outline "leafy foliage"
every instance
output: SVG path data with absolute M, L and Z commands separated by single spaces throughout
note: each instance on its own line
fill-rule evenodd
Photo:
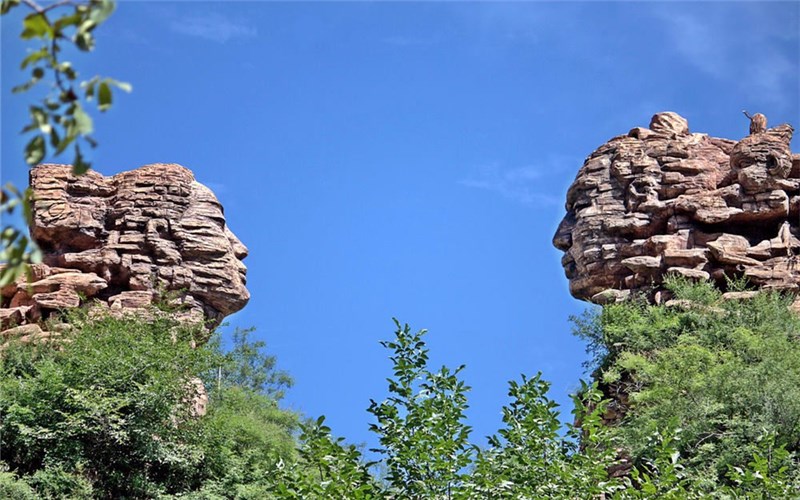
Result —
M 324 417 L 319 417 L 316 421 L 304 423 L 300 437 L 299 460 L 292 463 L 280 463 L 274 472 L 274 480 L 267 490 L 276 498 L 295 499 L 318 499 L 341 498 L 360 500 L 386 498 L 386 493 L 378 481 L 371 476 L 369 469 L 372 463 L 365 463 L 361 454 L 356 446 L 343 444 L 343 438 L 333 438 L 329 427 L 324 424 Z
M 472 452 L 468 439 L 471 428 L 463 423 L 467 406 L 466 393 L 469 389 L 458 377 L 464 366 L 451 370 L 445 367 L 434 373 L 427 369 L 428 351 L 422 339 L 425 329 L 413 334 L 407 324 L 403 326 L 396 320 L 395 340 L 382 342 L 383 346 L 393 351 L 394 378 L 388 379 L 390 396 L 386 401 L 379 403 L 372 401 L 368 410 L 378 421 L 369 428 L 379 435 L 382 448 L 375 450 L 386 456 L 387 478 L 392 492 L 403 498 L 449 498 L 458 493 L 463 481 L 463 469 L 470 464 Z
M 227 385 L 210 401 L 207 415 L 198 416 L 195 404 L 202 391 L 195 374 L 208 372 L 223 362 L 234 369 L 250 360 L 222 353 L 214 346 L 194 348 L 195 340 L 207 336 L 201 328 L 177 324 L 168 315 L 153 313 L 148 321 L 133 318 L 93 317 L 77 311 L 68 319 L 70 328 L 57 343 L 22 344 L 12 341 L 3 344 L 0 359 L 0 457 L 15 475 L 42 496 L 55 498 L 124 497 L 140 498 L 194 491 L 213 485 L 247 484 L 253 475 L 270 470 L 280 459 L 294 457 L 297 416 L 280 409 L 270 396 L 250 390 L 255 380 L 242 378 L 243 387 Z M 13 485 L 10 475 L 4 481 Z M 239 347 L 249 348 L 244 340 Z
M 263 344 L 248 341 L 249 331 L 238 333 L 230 351 L 222 353 L 218 341 L 192 349 L 193 339 L 207 334 L 172 322 L 169 315 L 154 313 L 152 320 L 72 315 L 65 337 L 57 344 L 3 343 L 0 369 L 0 496 L 15 498 L 101 498 L 262 499 L 385 499 L 396 498 L 455 499 L 594 498 L 633 499 L 656 498 L 791 498 L 800 495 L 797 454 L 781 429 L 754 432 L 755 438 L 715 465 L 723 474 L 708 473 L 708 458 L 691 445 L 696 422 L 681 419 L 683 409 L 654 378 L 639 386 L 639 393 L 658 388 L 675 411 L 656 410 L 660 400 L 636 400 L 627 419 L 614 429 L 605 422 L 608 407 L 597 384 L 583 384 L 574 398 L 574 425 L 562 425 L 557 405 L 547 396 L 549 385 L 539 374 L 509 383 L 509 402 L 503 409 L 503 427 L 481 447 L 469 442 L 469 427 L 463 422 L 469 388 L 459 377 L 462 369 L 430 371 L 424 330 L 416 332 L 396 321 L 395 339 L 382 343 L 391 353 L 393 376 L 388 379 L 388 399 L 370 404 L 380 442 L 381 463 L 366 462 L 359 448 L 332 436 L 322 417 L 301 424 L 295 414 L 279 409 L 275 396 L 286 386 L 286 374 L 274 371 L 275 359 L 263 353 Z M 656 312 L 637 303 L 609 307 L 597 317 L 605 323 L 588 331 L 617 333 L 625 321 L 644 337 L 643 318 L 658 318 L 658 325 L 675 325 L 669 314 L 697 313 L 693 325 L 715 325 L 713 318 L 757 318 L 778 328 L 786 301 L 767 295 L 736 306 L 711 301 L 705 307 Z M 638 346 L 662 346 L 645 362 L 658 364 L 662 351 L 684 345 L 679 336 L 691 334 L 687 329 L 675 339 L 661 332 L 634 342 Z M 200 416 L 195 411 L 196 373 L 203 373 L 210 390 L 207 414 Z M 609 370 L 627 351 L 618 347 L 604 365 Z M 370 470 L 381 465 L 386 473 L 378 478 Z
M 42 86 L 47 86 L 44 96 L 29 106 L 30 121 L 22 129 L 22 133 L 31 135 L 23 151 L 24 162 L 32 166 L 41 162 L 50 154 L 57 157 L 71 147 L 74 153 L 72 163 L 75 175 L 88 171 L 90 164 L 81 148 L 81 144 L 93 148 L 98 145 L 91 135 L 94 129 L 93 121 L 84 104 L 96 100 L 97 108 L 101 113 L 111 108 L 113 97 L 112 87 L 128 92 L 133 89 L 130 84 L 99 76 L 79 82 L 79 74 L 72 63 L 62 58 L 66 48 L 73 47 L 82 52 L 90 52 L 95 46 L 94 30 L 111 16 L 116 6 L 115 0 L 60 1 L 42 7 L 32 0 L 2 0 L 0 14 L 5 16 L 23 4 L 30 11 L 22 20 L 20 39 L 40 42 L 20 63 L 20 69 L 31 73 L 28 80 L 12 89 L 13 93 L 23 93 Z M 8 284 L 24 273 L 30 264 L 42 260 L 38 250 L 19 229 L 7 223 L 2 229 L 0 260 L 6 264 L 0 270 L 0 287 Z M 30 222 L 31 189 L 21 192 L 9 183 L 2 188 L 1 211 L 11 214 L 18 205 L 22 208 L 26 222 Z
M 212 389 L 211 396 L 215 395 L 214 390 L 224 387 L 234 387 L 246 389 L 255 393 L 261 393 L 275 400 L 281 400 L 285 391 L 294 384 L 291 378 L 287 373 L 276 368 L 276 357 L 264 354 L 265 342 L 261 341 L 250 342 L 249 337 L 255 328 L 237 329 L 232 333 L 232 348 L 222 356 L 220 363 L 216 370 L 206 375 L 206 385 Z M 210 342 L 210 348 L 221 351 L 221 335 L 215 335 Z
M 506 426 L 488 439 L 488 448 L 477 450 L 477 458 L 469 485 L 469 497 L 506 499 L 529 498 L 557 498 L 568 492 L 576 498 L 589 498 L 623 487 L 621 482 L 609 476 L 608 469 L 618 462 L 607 431 L 603 426 L 600 418 L 605 408 L 596 387 L 584 386 L 580 397 L 575 396 L 576 408 L 574 413 L 581 426 L 567 426 L 566 436 L 562 436 L 563 426 L 559 419 L 558 405 L 546 396 L 550 385 L 538 374 L 532 378 L 522 377 L 521 382 L 511 381 L 509 395 L 511 402 L 503 408 L 503 422 Z
M 654 430 L 675 427 L 682 429 L 680 441 L 675 443 L 676 450 L 687 459 L 687 471 L 713 485 L 728 478 L 730 467 L 741 467 L 754 459 L 759 449 L 758 440 L 763 436 L 773 436 L 774 445 L 793 453 L 800 448 L 800 320 L 789 308 L 792 299 L 773 293 L 760 293 L 747 300 L 722 300 L 720 292 L 705 283 L 694 285 L 678 279 L 669 285 L 676 298 L 672 306 L 651 306 L 640 303 L 622 303 L 607 306 L 589 323 L 584 319 L 578 323 L 578 333 L 599 349 L 597 376 L 606 386 L 624 394 L 629 402 L 628 414 L 617 428 L 617 433 L 636 458 L 655 452 L 648 441 Z
M 11 283 L 24 273 L 30 282 L 32 278 L 29 264 L 40 263 L 42 259 L 41 251 L 32 244 L 29 239 L 23 232 L 11 225 L 4 225 L 0 234 L 0 262 L 4 262 L 0 267 L 0 288 Z M 24 220 L 31 221 L 31 193 L 30 189 L 20 192 L 12 183 L 6 183 L 0 190 L 0 212 L 5 216 L 11 216 L 18 207 L 22 209 Z
M 76 175 L 85 172 L 90 166 L 81 153 L 80 140 L 93 147 L 97 145 L 90 135 L 93 131 L 93 120 L 85 110 L 82 101 L 96 101 L 98 109 L 102 112 L 111 108 L 113 96 L 112 86 L 130 93 L 130 84 L 96 76 L 88 80 L 78 83 L 78 73 L 71 62 L 61 59 L 65 44 L 84 52 L 92 51 L 95 46 L 94 30 L 111 16 L 117 6 L 113 0 L 90 0 L 83 2 L 58 2 L 43 8 L 32 1 L 2 0 L 2 15 L 6 14 L 22 3 L 32 11 L 23 19 L 20 37 L 24 40 L 35 40 L 41 43 L 38 49 L 31 51 L 20 63 L 21 70 L 30 70 L 30 80 L 11 89 L 13 93 L 27 92 L 43 82 L 51 82 L 52 88 L 40 103 L 29 106 L 30 122 L 23 128 L 22 133 L 34 133 L 25 149 L 25 162 L 33 166 L 46 157 L 50 147 L 56 156 L 73 146 L 75 158 L 73 164 Z

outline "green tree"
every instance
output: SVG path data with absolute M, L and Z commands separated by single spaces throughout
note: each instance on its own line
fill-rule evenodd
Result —
M 384 347 L 393 351 L 394 378 L 388 378 L 390 397 L 381 403 L 372 401 L 368 410 L 378 421 L 369 428 L 379 435 L 381 449 L 375 450 L 385 456 L 388 480 L 394 493 L 402 498 L 451 498 L 459 492 L 465 477 L 465 468 L 471 463 L 472 449 L 468 440 L 471 428 L 464 423 L 467 406 L 466 392 L 470 389 L 458 377 L 463 365 L 454 370 L 444 367 L 434 373 L 427 369 L 428 351 L 422 339 L 426 331 L 411 332 L 410 327 L 394 320 L 397 327 L 394 340 L 381 342 Z
M 584 385 L 574 400 L 576 406 L 573 413 L 580 426 L 568 425 L 566 429 L 559 419 L 558 405 L 546 396 L 550 386 L 538 373 L 534 378 L 522 377 L 521 382 L 511 381 L 508 395 L 512 401 L 502 409 L 504 427 L 488 439 L 488 448 L 478 449 L 476 463 L 469 482 L 470 492 L 467 498 L 479 497 L 493 499 L 542 498 L 558 498 L 568 493 L 574 498 L 591 498 L 623 488 L 623 482 L 609 477 L 608 470 L 619 462 L 608 430 L 603 424 L 601 417 L 606 408 L 596 387 Z
M 640 423 L 632 418 L 612 428 L 604 421 L 607 405 L 596 385 L 584 385 L 575 397 L 574 425 L 562 425 L 557 406 L 547 395 L 549 384 L 539 375 L 510 383 L 508 404 L 503 408 L 503 426 L 482 448 L 468 442 L 468 428 L 463 421 L 467 386 L 450 370 L 429 371 L 424 335 L 398 323 L 394 340 L 383 343 L 391 350 L 394 376 L 389 379 L 390 397 L 382 403 L 372 403 L 386 476 L 375 477 L 358 448 L 332 436 L 322 417 L 300 424 L 298 415 L 280 409 L 264 381 L 274 377 L 250 370 L 268 357 L 243 335 L 232 352 L 221 353 L 218 342 L 192 348 L 207 332 L 173 322 L 169 315 L 154 309 L 149 320 L 73 312 L 60 342 L 22 344 L 9 339 L 0 346 L 0 496 L 15 498 L 68 498 L 297 499 L 458 498 L 462 499 L 585 498 L 643 499 L 648 498 L 792 498 L 800 495 L 797 454 L 774 432 L 761 432 L 742 452 L 745 459 L 729 462 L 723 477 L 705 474 L 705 464 L 694 455 L 678 418 L 665 424 L 652 418 L 640 450 L 630 457 L 624 452 L 634 450 L 628 432 Z M 205 416 L 196 412 L 197 373 L 206 374 L 212 388 Z M 219 382 L 219 365 L 237 376 Z M 630 415 L 647 408 L 633 405 Z
M 246 389 L 252 392 L 264 395 L 276 401 L 282 399 L 286 390 L 292 386 L 293 381 L 289 374 L 276 368 L 277 361 L 275 357 L 265 354 L 265 341 L 250 341 L 250 336 L 255 328 L 243 329 L 236 328 L 233 333 L 231 340 L 232 346 L 222 357 L 216 371 L 206 375 L 206 385 L 212 388 L 211 397 L 216 395 L 215 390 L 225 387 L 236 387 Z M 222 351 L 221 343 L 222 339 L 221 335 L 214 335 L 210 342 L 210 346 L 214 349 Z
M 316 420 L 303 423 L 298 460 L 290 463 L 280 462 L 272 474 L 273 481 L 267 491 L 276 498 L 309 500 L 343 498 L 355 500 L 365 500 L 388 497 L 386 493 L 379 482 L 371 475 L 369 470 L 373 463 L 365 462 L 357 446 L 344 444 L 344 439 L 331 437 L 331 429 L 324 424 L 324 417 L 320 417 Z

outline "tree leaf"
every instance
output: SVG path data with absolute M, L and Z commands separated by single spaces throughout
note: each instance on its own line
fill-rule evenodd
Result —
M 46 147 L 44 137 L 41 135 L 37 135 L 26 145 L 25 152 L 25 159 L 27 164 L 34 165 L 40 162 L 45 157 Z
M 98 90 L 98 108 L 101 112 L 110 109 L 112 102 L 112 93 L 109 84 L 105 81 L 100 83 Z
M 26 69 L 29 65 L 47 57 L 50 54 L 46 46 L 40 49 L 31 53 L 22 60 L 20 67 L 20 69 Z
M 66 136 L 62 139 L 55 152 L 56 156 L 60 154 L 75 140 L 76 134 L 74 123 L 74 119 L 72 119 L 63 123 L 66 130 Z
M 20 0 L 2 0 L 2 2 L 0 5 L 0 15 L 4 15 L 10 11 L 10 9 L 14 7 L 20 3 Z
M 93 130 L 93 122 L 91 117 L 83 110 L 81 106 L 76 103 L 75 107 L 74 105 L 73 116 L 75 121 L 76 131 L 79 135 L 85 135 L 90 134 Z
M 83 18 L 80 14 L 76 12 L 70 15 L 66 15 L 56 20 L 53 24 L 55 30 L 59 31 L 68 26 L 75 26 L 79 24 Z
M 91 51 L 94 47 L 95 43 L 94 38 L 88 31 L 83 31 L 85 32 L 80 32 L 75 35 L 74 41 L 76 45 L 80 50 L 85 51 Z
M 102 23 L 109 18 L 114 11 L 116 7 L 115 1 L 107 0 L 100 0 L 100 6 L 92 8 L 88 18 L 93 21 L 97 25 Z
M 80 148 L 77 144 L 75 150 L 75 158 L 73 162 L 73 169 L 72 171 L 73 175 L 82 175 L 90 169 L 91 163 L 84 161 L 84 158 L 81 153 Z
M 99 78 L 96 76 L 90 80 L 81 83 L 81 87 L 85 89 L 85 99 L 90 100 L 94 97 L 97 83 Z
M 59 148 L 58 147 L 60 143 L 60 138 L 56 128 L 51 128 L 50 133 L 50 141 L 51 147 L 55 148 Z
M 118 81 L 109 79 L 108 81 L 124 92 L 128 93 L 132 92 L 132 86 L 130 83 L 126 82 Z
M 70 62 L 66 61 L 58 64 L 57 70 L 63 73 L 69 80 L 73 80 L 77 77 L 77 73 L 72 66 Z
M 53 33 L 53 29 L 50 25 L 45 15 L 37 13 L 27 15 L 23 21 L 23 31 L 20 36 L 22 39 L 43 38 L 52 38 Z

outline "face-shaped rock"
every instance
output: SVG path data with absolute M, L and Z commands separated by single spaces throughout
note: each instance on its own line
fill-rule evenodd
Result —
M 738 142 L 690 133 L 687 121 L 675 113 L 659 113 L 653 117 L 649 128 L 635 128 L 626 135 L 613 138 L 588 157 L 567 194 L 566 214 L 557 231 L 552 243 L 565 253 L 562 261 L 572 294 L 577 298 L 600 303 L 623 298 L 634 292 L 650 291 L 662 282 L 665 274 L 674 273 L 697 279 L 713 279 L 723 286 L 727 277 L 746 276 L 752 284 L 769 287 L 796 288 L 800 282 L 800 266 L 794 266 L 795 254 L 800 253 L 800 242 L 797 238 L 800 212 L 800 156 L 793 157 L 789 148 L 792 126 L 784 125 L 753 134 Z
M 225 316 L 242 309 L 249 299 L 246 283 L 246 268 L 242 261 L 247 255 L 247 249 L 228 228 L 220 203 L 209 189 L 196 181 L 189 170 L 177 164 L 153 164 L 109 177 L 93 172 L 77 177 L 72 176 L 70 165 L 39 165 L 31 171 L 31 184 L 34 194 L 32 235 L 42 249 L 48 266 L 97 274 L 108 285 L 96 294 L 112 308 L 123 309 L 145 305 L 164 292 L 173 292 L 197 319 L 204 317 L 217 325 Z

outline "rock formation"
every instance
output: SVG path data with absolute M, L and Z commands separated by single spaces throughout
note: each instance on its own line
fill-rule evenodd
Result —
M 34 198 L 31 235 L 43 252 L 43 263 L 32 266 L 33 281 L 29 284 L 24 277 L 0 291 L 0 328 L 4 336 L 14 335 L 29 339 L 50 336 L 44 321 L 60 310 L 88 304 L 106 309 L 113 313 L 136 312 L 165 297 L 180 305 L 179 320 L 204 321 L 210 327 L 216 327 L 224 317 L 243 308 L 249 299 L 246 283 L 246 268 L 242 262 L 248 251 L 227 226 L 220 203 L 209 189 L 195 180 L 191 171 L 177 164 L 154 164 L 108 177 L 92 171 L 77 177 L 73 176 L 69 165 L 44 164 L 31 169 L 30 180 Z
M 800 155 L 790 153 L 793 128 L 786 123 L 766 130 L 766 118 L 758 113 L 751 118 L 751 134 L 738 142 L 690 132 L 687 120 L 672 111 L 654 115 L 648 128 L 633 128 L 628 134 L 610 139 L 587 158 L 567 194 L 566 214 L 552 241 L 564 254 L 562 261 L 574 297 L 600 304 L 623 299 L 633 293 L 644 294 L 654 301 L 659 299 L 658 286 L 669 272 L 695 279 L 712 279 L 724 289 L 727 278 L 746 277 L 750 284 L 763 288 L 798 291 L 800 275 Z

